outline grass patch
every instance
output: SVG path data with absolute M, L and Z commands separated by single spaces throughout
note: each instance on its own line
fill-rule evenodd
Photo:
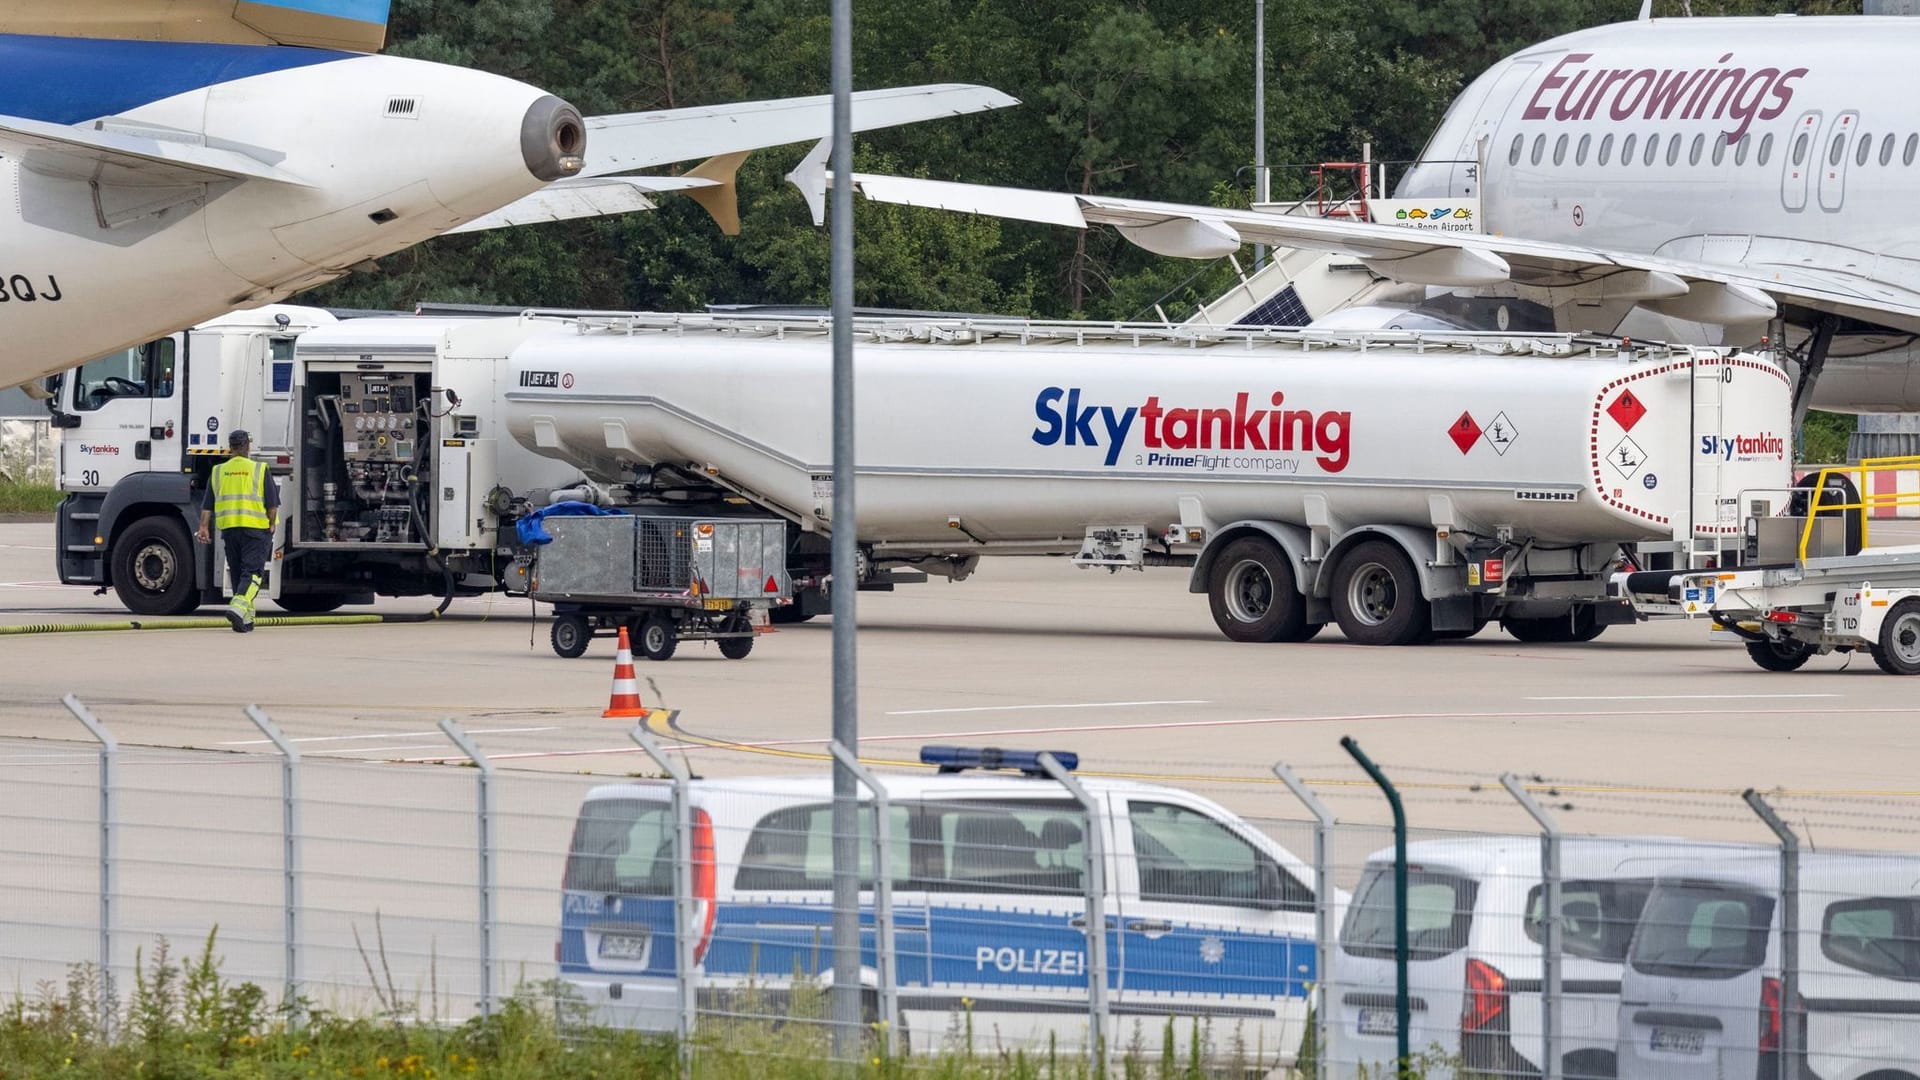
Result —
M 0 478 L 0 513 L 53 513 L 65 496 L 54 486 L 28 483 L 20 483 Z

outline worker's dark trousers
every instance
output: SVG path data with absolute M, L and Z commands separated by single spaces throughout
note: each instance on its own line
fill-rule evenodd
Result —
M 268 530 L 248 528 L 225 529 L 221 532 L 231 584 L 231 592 L 236 598 L 245 596 L 249 607 L 259 586 L 264 580 L 264 570 L 271 553 L 271 534 Z

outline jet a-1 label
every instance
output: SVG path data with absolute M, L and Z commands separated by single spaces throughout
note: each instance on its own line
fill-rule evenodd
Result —
M 0 274 L 0 303 L 13 302 L 35 302 L 40 301 L 57 302 L 63 299 L 64 294 L 54 275 Z
M 524 370 L 520 373 L 519 385 L 523 387 L 546 388 L 560 388 L 561 381 L 559 371 Z

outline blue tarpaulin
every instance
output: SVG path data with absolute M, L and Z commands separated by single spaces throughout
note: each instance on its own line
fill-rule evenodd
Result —
M 516 523 L 517 537 L 522 544 L 539 545 L 551 543 L 553 538 L 544 528 L 543 519 L 548 516 L 601 516 L 624 515 L 626 511 L 599 507 L 589 503 L 577 501 L 567 501 L 554 504 L 534 511 L 520 518 Z

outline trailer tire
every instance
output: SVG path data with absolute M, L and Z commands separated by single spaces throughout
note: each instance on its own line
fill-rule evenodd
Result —
M 1758 667 L 1771 672 L 1791 672 L 1799 669 L 1819 651 L 1816 646 L 1791 639 L 1746 642 L 1746 648 L 1750 657 Z
M 745 659 L 751 652 L 755 642 L 751 636 L 742 638 L 729 638 L 723 639 L 718 642 L 720 652 L 726 659 L 733 660 Z
M 1368 540 L 1349 550 L 1341 559 L 1334 576 L 1331 599 L 1336 619 L 1345 637 L 1357 644 L 1386 646 L 1417 644 L 1431 634 L 1430 605 L 1422 594 L 1419 578 L 1413 562 L 1398 545 L 1388 540 Z
M 1432 639 L 1438 641 L 1470 639 L 1483 631 L 1492 620 L 1488 617 L 1476 616 L 1471 627 L 1463 629 L 1441 631 L 1437 630 L 1432 633 Z
M 550 633 L 550 642 L 555 653 L 562 658 L 572 659 L 582 656 L 588 649 L 592 636 L 585 617 L 573 614 L 555 616 Z
M 1305 600 L 1298 589 L 1288 556 L 1265 538 L 1248 536 L 1229 543 L 1214 564 L 1208 591 L 1211 611 L 1217 626 L 1229 640 L 1248 643 L 1299 642 L 1311 637 L 1320 627 L 1307 624 Z
M 201 604 L 196 578 L 193 542 L 181 520 L 168 516 L 153 516 L 140 519 L 128 527 L 115 542 L 113 558 L 113 586 L 117 597 L 130 612 L 142 615 L 180 615 L 196 610 Z
M 671 659 L 676 650 L 678 641 L 677 629 L 670 618 L 651 616 L 640 622 L 633 644 L 649 661 L 665 661 Z
M 778 625 L 796 625 L 807 621 L 813 618 L 813 614 L 805 610 L 797 599 L 794 603 L 770 609 L 768 614 L 769 622 Z
M 1878 642 L 1869 649 L 1875 662 L 1886 673 L 1898 675 L 1920 675 L 1920 599 L 1909 598 L 1901 601 L 1891 609 L 1882 624 Z
M 1590 642 L 1600 636 L 1606 629 L 1590 607 L 1581 606 L 1565 616 L 1510 618 L 1502 620 L 1502 628 L 1521 643 L 1547 644 L 1562 644 Z

